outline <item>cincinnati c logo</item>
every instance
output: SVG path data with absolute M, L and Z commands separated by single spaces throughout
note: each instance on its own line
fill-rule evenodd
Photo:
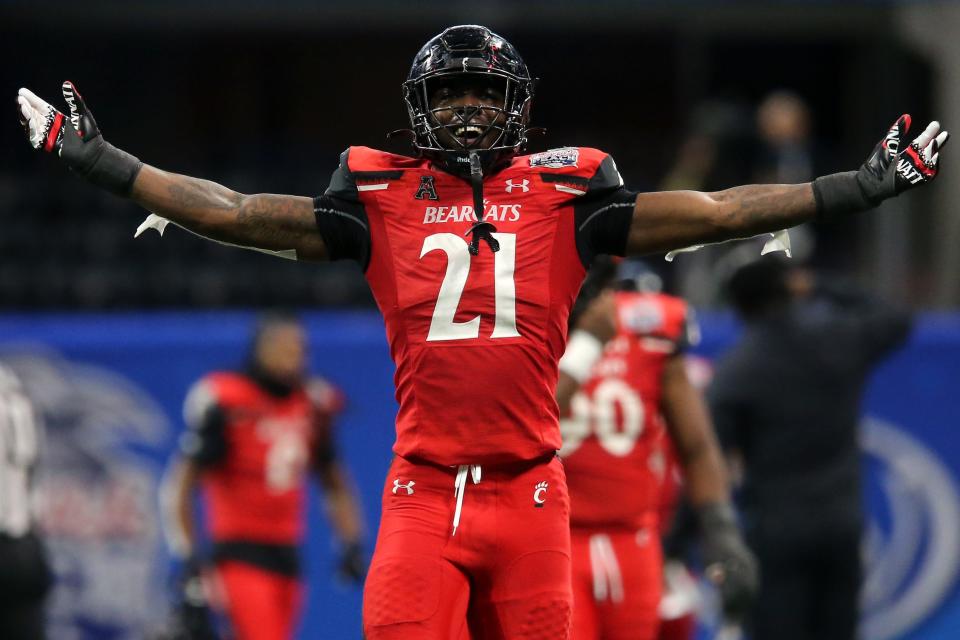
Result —
M 534 491 L 533 496 L 534 503 L 536 508 L 542 508 L 545 502 L 545 494 L 548 488 L 548 484 L 545 480 L 537 484 Z

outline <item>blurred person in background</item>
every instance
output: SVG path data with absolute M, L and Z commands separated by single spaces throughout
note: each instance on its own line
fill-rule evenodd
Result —
M 812 122 L 810 110 L 805 101 L 797 94 L 786 90 L 780 90 L 768 94 L 759 104 L 756 111 L 756 124 L 760 147 L 754 157 L 754 178 L 757 182 L 774 184 L 807 182 L 818 175 L 818 152 L 812 136 Z
M 353 260 L 363 269 L 382 313 L 396 368 L 398 412 L 395 458 L 383 490 L 383 516 L 364 596 L 364 629 L 369 640 L 418 637 L 448 640 L 467 626 L 476 638 L 553 639 L 567 637 L 571 610 L 569 525 L 565 479 L 555 454 L 561 445 L 556 399 L 557 363 L 565 347 L 568 315 L 586 271 L 597 254 L 640 255 L 775 231 L 818 217 L 826 219 L 868 209 L 936 176 L 940 148 L 948 135 L 933 121 L 908 148 L 909 115 L 900 117 L 861 168 L 798 185 L 749 185 L 712 193 L 686 191 L 641 193 L 626 188 L 611 156 L 591 147 L 563 147 L 521 156 L 529 135 L 534 79 L 516 49 L 502 37 L 478 25 L 460 25 L 433 37 L 416 55 L 403 88 L 415 158 L 358 146 L 346 149 L 325 193 L 316 197 L 270 194 L 246 195 L 209 181 L 160 170 L 107 143 L 73 83 L 62 84 L 68 117 L 24 87 L 17 96 L 18 114 L 33 148 L 51 153 L 81 177 L 154 212 L 141 228 L 162 228 L 170 221 L 205 237 L 302 261 Z M 536 508 L 532 496 L 542 481 L 550 487 L 549 508 Z M 398 601 L 398 593 L 420 593 L 418 600 Z
M 36 466 L 40 433 L 37 415 L 19 380 L 12 370 L 0 364 L 0 635 L 6 640 L 40 640 L 45 637 L 44 626 L 44 600 L 53 582 L 45 551 L 33 522 L 34 499 L 31 480 Z
M 322 485 L 327 514 L 343 549 L 338 568 L 341 578 L 361 584 L 367 567 L 362 547 L 363 526 L 349 475 L 339 462 L 334 443 L 334 418 L 344 405 L 341 393 L 323 378 L 306 378 L 307 332 L 296 316 L 274 313 L 259 319 L 246 369 L 242 371 L 218 371 L 205 376 L 189 391 L 183 411 L 188 427 L 181 440 L 182 455 L 174 462 L 164 493 L 172 550 L 184 563 L 185 608 L 196 604 L 204 596 L 198 585 L 205 565 L 195 521 L 194 497 L 198 489 L 202 489 L 214 571 L 207 582 L 213 605 L 219 594 L 234 636 L 239 640 L 279 640 L 293 637 L 302 600 L 299 547 L 306 532 L 305 501 L 308 472 L 314 472 Z
M 665 577 L 660 539 L 663 492 L 674 488 L 665 482 L 667 447 L 676 453 L 676 462 L 686 479 L 685 489 L 701 535 L 704 566 L 719 588 L 726 616 L 735 623 L 743 616 L 757 587 L 756 563 L 741 537 L 732 507 L 723 461 L 702 396 L 688 378 L 684 355 L 688 345 L 698 340 L 698 329 L 684 300 L 659 293 L 657 278 L 641 263 L 629 261 L 620 265 L 617 291 L 605 290 L 587 306 L 576 323 L 560 366 L 557 396 L 561 412 L 564 463 L 570 492 L 574 604 L 572 640 L 653 640 L 659 637 L 661 602 Z
M 909 315 L 835 280 L 816 277 L 777 258 L 764 258 L 742 267 L 731 276 L 727 289 L 731 303 L 746 326 L 740 340 L 719 362 L 707 398 L 723 446 L 743 475 L 742 502 L 747 540 L 759 560 L 762 577 L 760 593 L 752 613 L 752 637 L 756 640 L 850 640 L 856 637 L 861 569 L 861 538 L 863 527 L 863 498 L 861 494 L 861 460 L 857 429 L 864 386 L 871 372 L 885 356 L 905 342 L 912 324 Z

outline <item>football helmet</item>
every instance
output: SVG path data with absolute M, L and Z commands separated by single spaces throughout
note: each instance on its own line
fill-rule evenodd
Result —
M 459 175 L 470 172 L 469 154 L 474 151 L 480 158 L 485 171 L 507 159 L 519 151 L 526 144 L 531 100 L 534 84 L 526 65 L 515 48 L 502 37 L 479 25 L 461 25 L 448 28 L 427 42 L 416 55 L 407 79 L 403 85 L 403 94 L 414 135 L 413 143 L 420 153 L 434 158 L 445 164 L 447 169 Z M 483 83 L 497 82 L 497 88 L 503 91 L 504 101 L 501 106 L 431 108 L 431 92 L 445 81 L 460 80 L 472 77 Z M 454 135 L 454 130 L 467 124 L 476 115 L 477 109 L 492 110 L 493 116 L 480 134 L 466 142 Z M 452 111 L 448 124 L 444 124 L 436 117 L 440 111 Z M 483 149 L 479 145 L 492 131 L 495 135 L 494 141 Z M 443 137 L 452 141 L 444 144 L 437 134 L 446 128 L 451 135 Z

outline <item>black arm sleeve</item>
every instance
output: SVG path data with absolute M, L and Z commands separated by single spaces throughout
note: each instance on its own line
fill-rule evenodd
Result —
M 348 165 L 349 148 L 341 156 L 339 167 L 332 176 L 330 184 L 324 194 L 314 198 L 314 209 L 319 233 L 323 238 L 331 260 L 349 259 L 358 262 L 365 271 L 369 262 L 371 245 L 369 225 L 365 209 L 359 197 L 355 179 Z
M 611 156 L 606 156 L 587 185 L 587 193 L 579 198 L 574 203 L 577 248 L 583 265 L 588 268 L 597 254 L 624 256 L 637 193 L 623 188 L 623 182 Z
M 182 453 L 201 467 L 209 467 L 222 461 L 227 453 L 226 430 L 226 415 L 218 404 L 211 404 L 202 413 L 198 422 L 190 426 L 188 430 L 183 433 L 180 439 L 180 448 Z

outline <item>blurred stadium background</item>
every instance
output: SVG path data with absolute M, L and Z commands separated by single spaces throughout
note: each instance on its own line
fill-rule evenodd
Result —
M 385 146 L 385 134 L 408 124 L 399 91 L 413 54 L 427 38 L 452 23 L 481 22 L 511 39 L 540 80 L 533 121 L 549 131 L 531 147 L 596 146 L 612 153 L 629 185 L 641 190 L 683 184 L 712 189 L 760 179 L 771 171 L 770 154 L 757 133 L 755 109 L 774 90 L 792 91 L 808 105 L 811 125 L 805 168 L 815 174 L 856 168 L 888 125 L 905 110 L 920 124 L 937 117 L 949 128 L 960 127 L 960 3 L 871 1 L 685 2 L 575 1 L 402 2 L 277 0 L 80 2 L 1 0 L 0 5 L 0 89 L 12 102 L 0 132 L 0 358 L 17 368 L 46 419 L 47 449 L 40 475 L 45 497 L 41 514 L 59 579 L 50 604 L 52 638 L 139 638 L 163 611 L 166 563 L 155 507 L 155 486 L 182 425 L 179 406 L 190 383 L 211 368 L 239 364 L 254 310 L 279 306 L 303 309 L 310 324 L 315 369 L 343 387 L 350 400 L 339 438 L 362 495 L 370 533 L 376 531 L 379 492 L 392 440 L 392 369 L 379 317 L 360 273 L 352 265 L 301 265 L 203 241 L 177 229 L 132 240 L 143 211 L 85 185 L 28 148 L 14 119 L 12 99 L 21 85 L 54 102 L 64 78 L 78 85 L 109 140 L 159 167 L 209 178 L 246 192 L 319 194 L 347 145 Z M 864 444 L 872 519 L 863 624 L 864 638 L 954 638 L 960 628 L 960 512 L 956 485 L 960 467 L 955 396 L 960 384 L 960 161 L 947 152 L 937 184 L 837 224 L 808 228 L 801 249 L 814 267 L 849 276 L 922 314 L 910 345 L 880 369 L 868 393 Z M 310 590 L 301 638 L 359 638 L 360 593 L 334 586 L 327 530 L 319 525 L 308 546 Z M 716 293 L 730 250 L 723 248 L 680 258 L 663 271 L 669 283 L 703 310 L 704 356 L 717 355 L 737 332 Z M 681 162 L 684 154 L 717 160 L 692 168 Z

